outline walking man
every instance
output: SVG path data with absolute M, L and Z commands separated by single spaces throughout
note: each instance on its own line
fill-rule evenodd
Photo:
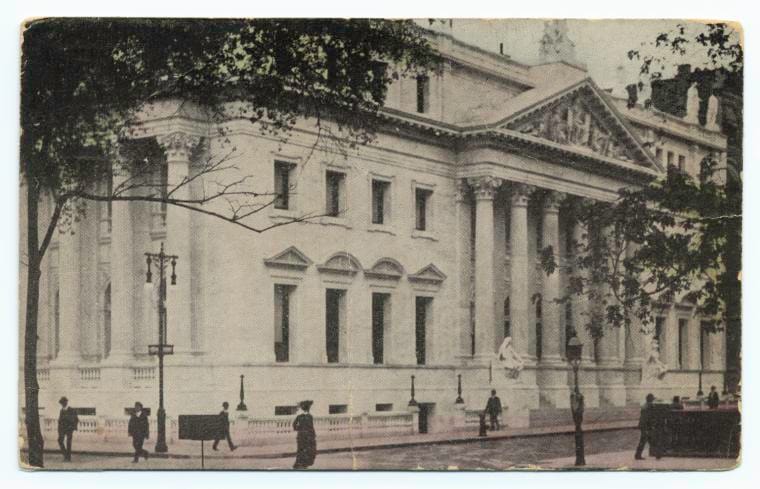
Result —
M 225 401 L 222 405 L 223 409 L 219 414 L 222 425 L 224 430 L 224 434 L 229 447 L 230 451 L 234 451 L 236 448 L 231 439 L 230 430 L 229 414 L 228 411 L 229 407 L 229 403 Z M 218 450 L 218 446 L 220 439 L 216 439 L 212 445 L 212 449 L 216 451 Z
M 502 413 L 502 405 L 500 399 L 496 394 L 496 390 L 495 389 L 491 391 L 491 396 L 487 402 L 486 409 L 485 409 L 489 416 L 490 420 L 490 427 L 491 431 L 500 429 L 499 417 Z
M 149 438 L 149 428 L 148 415 L 140 402 L 136 402 L 128 424 L 128 436 L 132 436 L 133 446 L 135 451 L 133 463 L 137 463 L 141 454 L 147 462 L 148 457 L 148 451 L 143 448 L 144 441 Z
M 71 461 L 72 442 L 73 432 L 77 430 L 78 424 L 78 417 L 75 409 L 68 406 L 68 399 L 64 396 L 60 398 L 59 403 L 62 407 L 59 414 L 58 423 L 58 443 L 65 461 Z
M 642 455 L 645 445 L 649 442 L 650 450 L 650 455 L 654 451 L 658 460 L 660 458 L 658 450 L 659 447 L 653 446 L 655 433 L 654 432 L 654 411 L 653 406 L 655 398 L 653 394 L 649 393 L 646 397 L 646 404 L 641 410 L 639 424 L 638 426 L 640 430 L 640 439 L 635 454 L 635 460 L 645 460 Z

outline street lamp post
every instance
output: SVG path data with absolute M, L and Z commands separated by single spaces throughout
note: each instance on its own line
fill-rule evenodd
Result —
M 164 453 L 168 451 L 166 440 L 166 415 L 164 405 L 164 356 L 173 354 L 173 345 L 167 343 L 167 317 L 166 298 L 167 294 L 166 285 L 166 271 L 170 263 L 172 268 L 171 279 L 171 285 L 176 285 L 176 265 L 177 255 L 165 255 L 163 243 L 161 242 L 160 253 L 145 253 L 147 266 L 146 283 L 150 284 L 152 280 L 151 264 L 155 264 L 159 277 L 158 310 L 159 314 L 158 329 L 158 344 L 149 345 L 149 354 L 158 356 L 159 368 L 159 406 L 157 416 L 157 439 L 155 449 L 156 453 Z
M 569 341 L 566 348 L 567 358 L 573 369 L 574 375 L 574 390 L 570 398 L 572 414 L 575 426 L 575 449 L 576 457 L 575 466 L 586 466 L 585 460 L 584 439 L 582 426 L 584 407 L 584 398 L 579 389 L 578 374 L 582 356 L 583 345 L 575 335 Z

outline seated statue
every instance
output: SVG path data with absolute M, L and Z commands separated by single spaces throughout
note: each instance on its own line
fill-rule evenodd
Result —
M 511 337 L 505 337 L 496 355 L 498 363 L 507 371 L 507 375 L 511 378 L 517 378 L 520 372 L 524 367 L 524 362 L 521 357 L 512 344 L 512 340 Z

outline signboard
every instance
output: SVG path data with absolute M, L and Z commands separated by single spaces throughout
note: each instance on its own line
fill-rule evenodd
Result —
M 179 423 L 179 439 L 184 440 L 216 440 L 225 438 L 225 428 L 223 418 L 217 414 L 212 415 L 179 415 L 178 419 Z

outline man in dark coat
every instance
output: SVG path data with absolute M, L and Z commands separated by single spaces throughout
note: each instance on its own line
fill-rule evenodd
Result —
M 303 469 L 312 466 L 316 457 L 316 438 L 312 416 L 309 412 L 313 401 L 308 400 L 298 403 L 302 412 L 294 419 L 293 428 L 297 433 L 297 456 L 293 468 L 296 469 Z
M 485 411 L 488 413 L 490 420 L 490 427 L 491 431 L 500 429 L 499 417 L 502 413 L 502 405 L 500 399 L 496 394 L 496 390 L 491 390 L 491 397 L 488 399 Z
M 60 398 L 59 403 L 62 407 L 59 414 L 58 423 L 58 443 L 65 461 L 71 461 L 72 442 L 73 432 L 77 430 L 78 426 L 78 417 L 75 409 L 68 406 L 68 400 L 65 396 Z
M 230 426 L 228 408 L 229 410 L 229 403 L 225 401 L 222 405 L 224 409 L 219 413 L 220 421 L 224 430 L 224 434 L 229 447 L 230 451 L 234 451 L 236 448 L 231 439 L 230 432 Z M 220 439 L 216 439 L 212 445 L 212 449 L 216 451 L 219 443 Z
M 707 404 L 710 409 L 717 409 L 720 404 L 720 398 L 715 386 L 713 385 L 708 396 Z
M 148 415 L 140 402 L 136 402 L 128 424 L 128 436 L 131 436 L 133 440 L 133 447 L 135 451 L 133 463 L 137 463 L 141 454 L 147 461 L 148 457 L 148 451 L 143 448 L 144 441 L 149 438 L 149 428 Z
M 641 410 L 639 424 L 638 426 L 640 430 L 640 439 L 635 454 L 635 460 L 644 460 L 642 454 L 645 446 L 648 442 L 650 446 L 650 453 L 654 451 L 657 453 L 656 458 L 660 459 L 658 447 L 652 445 L 656 445 L 654 438 L 655 435 L 654 430 L 655 423 L 653 406 L 655 398 L 653 394 L 649 393 L 646 397 L 646 404 Z

